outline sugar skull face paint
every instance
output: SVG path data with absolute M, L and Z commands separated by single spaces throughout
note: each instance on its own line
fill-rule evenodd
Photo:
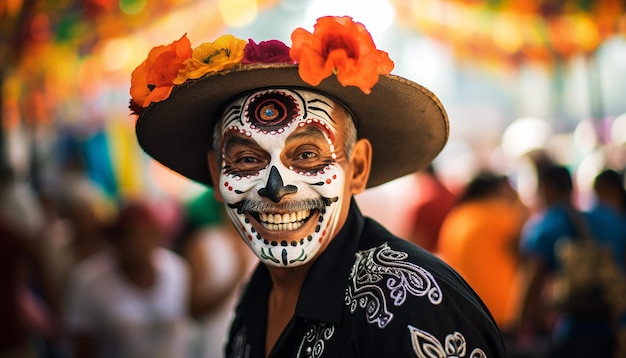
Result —
M 348 162 L 345 153 L 345 120 L 351 120 L 339 104 L 324 96 L 303 90 L 279 89 L 268 89 L 249 94 L 234 101 L 224 111 L 220 125 L 221 169 L 219 179 L 219 189 L 225 203 L 228 214 L 244 239 L 261 261 L 269 265 L 280 267 L 299 266 L 312 260 L 319 251 L 335 235 L 342 207 L 342 200 L 345 183 L 345 166 Z

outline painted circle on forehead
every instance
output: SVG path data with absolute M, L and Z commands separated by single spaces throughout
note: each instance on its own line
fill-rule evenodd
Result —
M 301 109 L 297 101 L 293 96 L 281 91 L 267 91 L 255 94 L 249 101 L 244 114 L 245 118 L 252 126 L 265 131 L 278 131 L 283 128 L 287 127 L 291 123 L 300 116 Z

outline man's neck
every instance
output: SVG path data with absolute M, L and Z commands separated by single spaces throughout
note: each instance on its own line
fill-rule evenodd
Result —
M 281 301 L 289 301 L 290 299 L 295 297 L 295 301 L 299 295 L 300 290 L 311 266 L 311 262 L 301 266 L 290 268 L 286 268 L 268 267 L 269 273 L 272 280 L 272 294 L 274 298 L 280 300 L 276 303 L 281 303 Z
M 268 267 L 269 273 L 273 282 L 268 301 L 268 314 L 266 332 L 266 349 L 265 353 L 267 357 L 280 335 L 294 315 L 298 299 L 302 286 L 310 267 L 310 263 L 301 266 L 293 268 L 280 268 Z

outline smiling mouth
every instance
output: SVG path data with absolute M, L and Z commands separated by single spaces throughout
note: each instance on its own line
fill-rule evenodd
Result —
M 295 212 L 282 214 L 274 213 L 267 213 L 261 212 L 257 213 L 253 213 L 253 215 L 262 226 L 269 231 L 285 231 L 296 230 L 304 224 L 311 215 L 311 210 L 308 209 Z

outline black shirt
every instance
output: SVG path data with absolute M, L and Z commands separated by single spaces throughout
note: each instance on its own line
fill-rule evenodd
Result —
M 487 308 L 471 288 L 454 270 L 430 253 L 416 245 L 395 236 L 374 221 L 362 216 L 353 199 L 349 215 L 343 228 L 313 264 L 303 284 L 294 315 L 273 348 L 270 357 L 445 357 L 449 356 L 470 357 L 506 357 L 504 345 L 499 331 Z M 260 264 L 253 274 L 238 305 L 226 349 L 226 356 L 232 358 L 264 358 L 268 300 L 272 280 L 265 265 Z

